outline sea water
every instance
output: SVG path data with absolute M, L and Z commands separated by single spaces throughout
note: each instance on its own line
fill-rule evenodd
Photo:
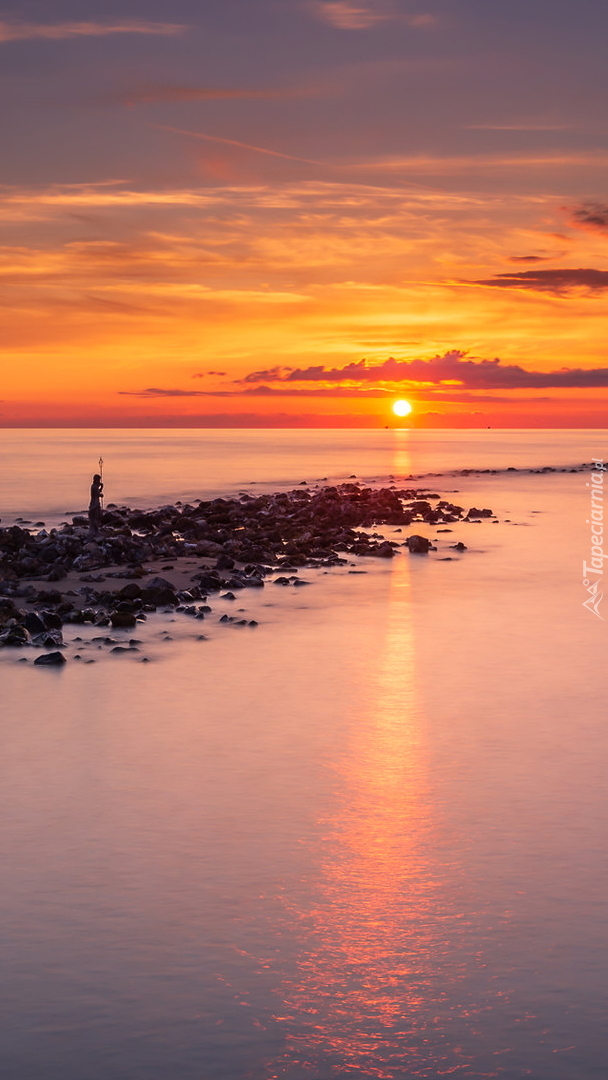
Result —
M 6 526 L 16 516 L 43 518 L 51 525 L 88 505 L 90 481 L 102 458 L 106 501 L 146 506 L 233 494 L 241 489 L 255 493 L 255 489 L 273 490 L 303 482 L 342 482 L 354 474 L 363 482 L 386 481 L 392 473 L 397 478 L 473 468 L 540 468 L 548 465 L 571 466 L 587 461 L 605 445 L 605 431 L 420 431 L 404 429 L 360 430 L 137 430 L 103 429 L 28 430 L 0 429 L 0 517 Z
M 68 662 L 61 671 L 34 668 L 11 649 L 0 654 L 2 709 L 0 762 L 3 884 L 0 896 L 2 1028 L 0 1071 L 7 1080 L 314 1080 L 456 1076 L 513 1080 L 604 1080 L 607 1055 L 605 975 L 607 956 L 605 621 L 583 606 L 582 563 L 590 555 L 588 474 L 500 474 L 434 479 L 433 487 L 457 503 L 493 507 L 500 523 L 456 524 L 430 556 L 363 560 L 327 571 L 302 571 L 307 587 L 248 590 L 235 601 L 212 599 L 213 614 L 201 625 L 183 616 L 152 616 L 138 631 L 140 653 L 113 657 L 90 640 L 95 632 L 71 627 Z M 378 436 L 371 465 L 344 450 L 344 432 L 307 436 L 312 456 L 279 461 L 268 451 L 267 478 L 250 445 L 249 477 L 240 460 L 227 488 L 247 479 L 280 483 L 353 472 L 372 477 L 438 470 L 435 445 L 401 468 Z M 564 466 L 603 455 L 599 433 L 492 436 L 506 445 L 484 460 L 467 433 L 464 455 L 441 459 L 454 467 Z M 48 438 L 45 468 L 51 473 L 57 438 L 91 453 L 95 438 L 42 432 Z M 152 503 L 154 490 L 179 498 L 179 484 L 139 478 L 141 500 Z M 218 623 L 235 605 L 260 624 L 255 629 Z M 127 437 L 142 461 L 149 433 Z M 405 535 L 388 526 L 381 531 L 398 542 Z M 460 557 L 448 546 L 460 540 L 468 547 Z

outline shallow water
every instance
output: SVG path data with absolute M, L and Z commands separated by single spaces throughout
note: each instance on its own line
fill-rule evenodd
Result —
M 0 1070 L 10 1080 L 167 1080 L 273 1080 L 462 1076 L 519 1080 L 603 1080 L 607 1056 L 605 971 L 607 958 L 605 623 L 582 607 L 581 565 L 587 551 L 585 475 L 458 478 L 461 501 L 493 506 L 502 523 L 454 526 L 434 556 L 358 561 L 365 574 L 305 571 L 306 588 L 250 590 L 235 602 L 216 600 L 205 623 L 156 616 L 137 630 L 141 653 L 119 657 L 81 642 L 81 655 L 98 663 L 70 661 L 62 671 L 36 669 L 4 651 L 0 665 L 4 700 L 0 761 L 4 882 L 0 900 L 2 1027 Z M 219 625 L 219 615 L 243 607 L 258 629 Z M 469 549 L 451 562 L 439 561 L 460 538 Z
M 517 468 L 577 465 L 601 454 L 606 445 L 605 431 L 420 431 L 400 429 L 366 431 L 354 430 L 134 430 L 94 429 L 34 430 L 0 429 L 0 517 L 4 525 L 18 515 L 55 524 L 69 512 L 77 512 L 88 504 L 90 477 L 99 470 L 98 459 L 103 458 L 106 502 L 154 506 L 172 501 L 214 497 L 259 487 L 265 490 L 327 478 L 331 483 L 354 475 L 366 481 L 470 468 Z

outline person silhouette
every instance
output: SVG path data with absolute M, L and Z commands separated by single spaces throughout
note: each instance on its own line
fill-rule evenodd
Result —
M 100 474 L 94 474 L 90 492 L 90 500 L 88 512 L 89 522 L 89 530 L 91 535 L 95 535 L 100 531 L 102 512 L 101 501 L 103 490 L 103 482 Z

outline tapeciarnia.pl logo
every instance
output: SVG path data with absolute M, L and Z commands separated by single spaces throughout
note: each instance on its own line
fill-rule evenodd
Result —
M 591 482 L 585 485 L 590 488 L 591 504 L 591 516 L 586 523 L 591 525 L 591 551 L 590 564 L 583 560 L 583 585 L 589 595 L 582 605 L 603 621 L 599 608 L 603 595 L 601 589 L 604 566 L 604 559 L 608 558 L 608 554 L 603 553 L 603 519 L 604 477 L 606 470 L 603 459 L 592 458 L 593 468 L 591 475 Z

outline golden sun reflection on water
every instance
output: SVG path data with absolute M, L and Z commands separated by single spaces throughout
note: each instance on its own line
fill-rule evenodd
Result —
M 353 714 L 348 749 L 335 768 L 339 777 L 337 809 L 322 825 L 317 899 L 308 911 L 292 911 L 292 918 L 299 921 L 303 943 L 295 978 L 286 979 L 282 987 L 285 1014 L 279 1019 L 287 1028 L 287 1050 L 280 1062 L 274 1062 L 268 1076 L 302 1075 L 340 1074 L 395 1080 L 404 1076 L 435 1076 L 459 1071 L 465 1064 L 458 1049 L 445 1047 L 445 1035 L 438 1034 L 437 1012 L 453 992 L 458 967 L 446 957 L 454 912 L 442 909 L 442 896 L 430 852 L 436 827 L 428 794 L 426 733 L 418 692 L 410 605 L 402 601 L 408 590 L 399 587 L 408 571 L 405 559 L 399 575 L 392 575 L 391 593 L 387 600 L 384 638 L 379 638 L 364 683 L 368 692 Z

